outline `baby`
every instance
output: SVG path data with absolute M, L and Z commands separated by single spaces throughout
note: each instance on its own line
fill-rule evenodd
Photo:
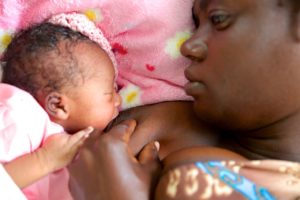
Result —
M 101 131 L 118 115 L 118 106 L 122 103 L 115 86 L 116 68 L 115 59 L 108 42 L 99 29 L 83 15 L 72 13 L 54 16 L 47 22 L 32 27 L 19 33 L 13 40 L 4 55 L 5 64 L 3 70 L 2 84 L 0 84 L 0 118 L 5 123 L 0 124 L 0 142 L 4 145 L 0 145 L 0 161 L 17 185 L 21 188 L 28 199 L 72 199 L 68 189 L 68 175 L 65 169 L 58 171 L 71 162 L 81 144 L 93 129 L 93 127 Z M 76 135 L 61 134 L 53 135 L 55 133 L 63 132 L 62 126 L 66 132 Z

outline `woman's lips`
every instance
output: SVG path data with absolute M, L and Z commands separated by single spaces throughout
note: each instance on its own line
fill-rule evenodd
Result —
M 188 95 L 195 96 L 199 96 L 204 90 L 205 86 L 203 82 L 189 82 L 185 85 L 184 89 L 185 87 L 185 91 Z

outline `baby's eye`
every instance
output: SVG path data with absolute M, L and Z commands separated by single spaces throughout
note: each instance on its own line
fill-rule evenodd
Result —
M 107 98 L 108 101 L 112 101 L 114 96 L 114 92 L 108 92 L 104 93 L 104 94 Z
M 231 20 L 229 19 L 231 18 L 229 14 L 223 11 L 219 11 L 212 13 L 212 15 L 210 16 L 210 20 L 212 24 L 217 28 L 215 29 L 222 30 L 226 28 L 230 25 Z

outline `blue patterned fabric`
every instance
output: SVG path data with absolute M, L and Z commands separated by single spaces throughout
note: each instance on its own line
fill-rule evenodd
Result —
M 256 184 L 244 177 L 240 175 L 225 167 L 224 166 L 221 162 L 217 161 L 211 161 L 209 162 L 197 162 L 196 165 L 199 169 L 215 178 L 217 178 L 233 189 L 238 192 L 242 195 L 247 199 L 252 200 L 274 200 L 277 199 L 273 197 L 267 189 L 256 185 Z

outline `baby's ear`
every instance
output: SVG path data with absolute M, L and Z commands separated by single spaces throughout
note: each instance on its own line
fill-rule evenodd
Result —
M 48 94 L 45 99 L 45 106 L 44 106 L 46 111 L 49 115 L 50 117 L 55 119 L 58 120 L 65 120 L 69 118 L 70 112 L 69 106 L 67 102 L 67 100 L 68 100 L 66 96 L 60 93 L 56 92 L 52 92 Z

